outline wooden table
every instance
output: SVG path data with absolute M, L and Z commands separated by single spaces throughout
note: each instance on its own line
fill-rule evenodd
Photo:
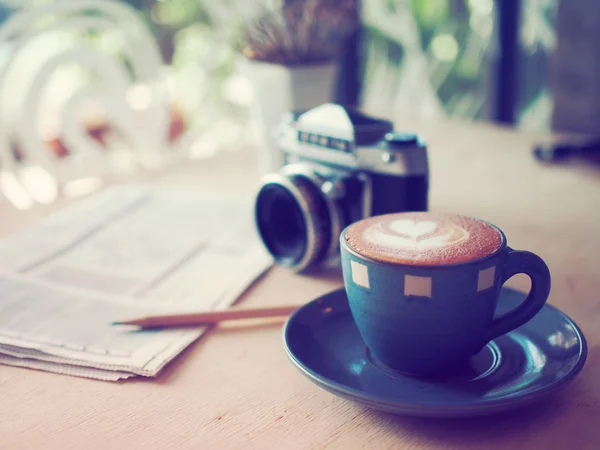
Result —
M 589 341 L 589 359 L 581 375 L 562 392 L 526 409 L 498 416 L 465 420 L 430 420 L 400 417 L 372 411 L 327 393 L 304 378 L 287 359 L 282 345 L 281 322 L 252 327 L 224 326 L 211 332 L 186 351 L 155 380 L 137 379 L 120 383 L 99 382 L 24 369 L 0 366 L 0 449 L 37 448 L 121 448 L 126 449 L 203 448 L 367 448 L 598 449 L 600 443 L 600 170 L 580 165 L 543 166 L 534 161 L 530 152 L 534 137 L 490 126 L 449 123 L 440 125 L 412 124 L 429 142 L 431 177 L 431 209 L 457 212 L 485 218 L 505 230 L 511 247 L 533 250 L 546 260 L 554 277 L 550 302 L 563 310 L 581 326 Z M 197 164 L 190 164 L 158 179 L 165 183 L 190 184 L 199 189 L 221 188 L 234 191 L 256 185 L 255 174 L 247 168 L 256 166 L 252 154 L 239 151 Z M 305 302 L 342 285 L 338 272 L 310 278 L 298 276 L 275 267 L 240 300 L 247 306 Z M 0 233 L 6 233 L 47 213 L 52 207 L 19 214 L 0 206 Z M 517 276 L 509 284 L 527 290 L 529 280 Z

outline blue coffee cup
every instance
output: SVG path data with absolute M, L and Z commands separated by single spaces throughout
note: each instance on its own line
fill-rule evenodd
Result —
M 478 353 L 490 341 L 519 327 L 535 316 L 545 304 L 549 295 L 551 280 L 548 268 L 542 259 L 531 252 L 514 250 L 508 247 L 504 233 L 492 225 L 487 224 L 497 229 L 501 237 L 499 249 L 481 259 L 455 264 L 419 266 L 384 262 L 362 255 L 349 246 L 345 237 L 345 230 L 341 233 L 340 242 L 344 282 L 351 312 L 358 329 L 373 358 L 392 369 L 415 375 L 444 375 L 464 365 L 470 357 Z M 517 273 L 524 273 L 531 278 L 531 289 L 526 299 L 515 309 L 499 317 L 494 317 L 500 291 L 505 281 Z

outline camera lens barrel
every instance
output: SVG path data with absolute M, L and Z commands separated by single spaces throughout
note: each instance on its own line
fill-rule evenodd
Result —
M 340 228 L 339 212 L 323 193 L 318 179 L 305 173 L 295 172 L 290 168 L 282 173 L 269 174 L 265 177 L 257 195 L 255 206 L 255 217 L 258 231 L 267 249 L 273 256 L 277 264 L 291 268 L 298 272 L 308 270 L 319 263 L 330 254 L 332 243 L 336 243 Z

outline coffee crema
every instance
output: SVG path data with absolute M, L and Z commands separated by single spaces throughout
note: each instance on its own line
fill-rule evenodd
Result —
M 379 261 L 399 264 L 432 266 L 462 263 L 481 259 L 495 252 L 502 245 L 502 235 L 497 229 L 486 223 L 475 219 L 458 215 L 428 212 L 404 212 L 371 217 L 352 224 L 345 231 L 344 238 L 349 247 L 360 255 Z

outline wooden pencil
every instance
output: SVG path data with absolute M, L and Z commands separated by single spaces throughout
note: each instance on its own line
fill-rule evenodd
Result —
M 260 318 L 279 317 L 288 316 L 300 307 L 298 304 L 293 306 L 279 306 L 252 308 L 243 308 L 233 307 L 225 310 L 165 315 L 160 315 L 137 318 L 123 321 L 113 322 L 112 325 L 125 325 L 136 326 L 142 328 L 163 328 L 202 325 L 212 324 L 224 321 L 246 319 Z

